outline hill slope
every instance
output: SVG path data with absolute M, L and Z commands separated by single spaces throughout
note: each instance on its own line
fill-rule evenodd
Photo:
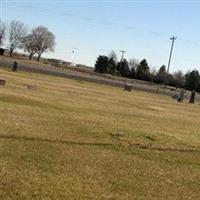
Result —
M 0 87 L 0 195 L 0 199 L 124 199 L 198 199 L 200 195 L 200 125 L 199 121 L 200 111 L 199 105 L 180 104 L 165 96 L 141 92 L 126 92 L 121 89 L 80 81 L 24 72 L 14 73 L 0 69 L 0 76 L 6 78 L 7 82 L 6 87 Z

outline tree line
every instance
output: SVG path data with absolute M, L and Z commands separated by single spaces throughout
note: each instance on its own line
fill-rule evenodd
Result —
M 161 84 L 165 84 L 176 87 L 183 88 L 190 90 L 195 90 L 200 92 L 200 74 L 198 70 L 195 70 L 188 72 L 185 74 L 181 71 L 176 72 L 172 74 L 167 73 L 165 64 L 161 66 L 158 71 L 151 69 L 146 59 L 144 59 L 140 62 L 134 59 L 131 59 L 128 61 L 125 59 L 118 61 L 116 53 L 112 50 L 108 56 L 101 55 L 97 58 L 94 70 L 100 73 L 106 73 L 118 76 L 148 81 Z M 22 49 L 29 54 L 30 61 L 36 54 L 37 58 L 37 61 L 39 61 L 41 56 L 44 52 L 53 51 L 55 46 L 55 35 L 51 32 L 46 27 L 42 26 L 35 27 L 30 30 L 28 28 L 24 23 L 19 21 L 13 20 L 7 25 L 0 20 L 0 47 L 2 46 L 7 38 L 8 44 L 8 48 L 10 57 L 12 57 L 14 51 L 18 49 Z
M 22 49 L 29 54 L 29 59 L 31 60 L 36 54 L 37 58 L 37 61 L 39 61 L 41 56 L 44 52 L 53 51 L 55 46 L 55 35 L 51 32 L 47 28 L 43 26 L 39 26 L 31 29 L 31 31 L 29 31 L 28 27 L 22 22 L 14 20 L 13 20 L 7 25 L 3 22 L 2 22 L 0 18 L 0 48 L 4 43 L 7 36 L 8 44 L 8 48 L 10 57 L 14 56 L 13 55 L 13 52 L 17 49 Z
M 166 66 L 164 65 L 161 66 L 157 72 L 155 69 L 151 69 L 146 59 L 144 59 L 139 62 L 139 61 L 135 59 L 131 59 L 128 61 L 125 59 L 118 61 L 116 53 L 112 50 L 107 56 L 103 55 L 99 55 L 96 61 L 94 71 L 99 73 L 110 74 L 114 75 L 115 76 L 120 76 L 128 78 L 141 80 L 162 84 L 167 84 L 167 85 L 179 88 L 184 88 L 190 90 L 195 90 L 200 93 L 200 75 L 198 70 L 196 70 L 190 71 L 185 74 L 181 71 L 180 70 L 172 74 L 167 72 Z

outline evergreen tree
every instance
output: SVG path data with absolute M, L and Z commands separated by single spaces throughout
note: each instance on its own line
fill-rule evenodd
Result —
M 167 76 L 166 78 L 166 72 L 167 74 L 166 70 L 166 66 L 164 65 L 162 65 L 159 70 L 158 72 L 154 78 L 154 82 L 161 84 L 163 84 L 166 80 Z
M 99 73 L 107 73 L 109 68 L 109 58 L 106 56 L 104 56 L 100 55 L 97 59 L 95 66 L 95 70 L 93 70 Z
M 115 75 L 117 73 L 116 68 L 116 64 L 115 60 L 111 57 L 110 59 L 109 57 L 108 63 L 109 61 L 108 72 L 109 73 Z
M 166 66 L 164 65 L 162 65 L 159 70 L 158 74 L 166 74 L 167 73 L 166 70 Z
M 191 71 L 193 72 L 188 72 L 185 76 L 185 85 L 186 89 L 191 90 L 195 90 L 199 91 L 200 87 L 199 89 L 200 85 L 199 87 L 200 83 L 200 76 L 198 71 L 196 70 Z
M 138 67 L 137 68 L 136 77 L 141 80 L 150 80 L 150 69 L 146 60 L 144 58 L 140 63 Z
M 121 67 L 120 72 L 121 76 L 126 77 L 130 77 L 130 72 L 129 65 L 126 59 L 125 59 L 121 62 L 120 66 L 121 65 L 120 69 Z

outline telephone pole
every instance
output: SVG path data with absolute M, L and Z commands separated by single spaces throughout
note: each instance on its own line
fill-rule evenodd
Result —
M 175 40 L 178 38 L 174 36 L 169 39 L 173 41 L 172 42 L 171 46 L 169 59 L 168 64 L 166 75 L 165 80 L 165 88 L 166 88 L 168 80 L 168 76 L 171 62 L 172 54 Z
M 127 52 L 123 50 L 120 50 L 121 54 L 122 52 L 121 61 L 119 62 L 122 62 L 124 57 L 124 54 Z

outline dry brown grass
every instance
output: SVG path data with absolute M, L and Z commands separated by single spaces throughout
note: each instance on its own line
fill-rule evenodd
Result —
M 16 73 L 0 70 L 0 76 L 6 78 L 8 84 L 0 89 L 0 199 L 113 199 L 121 200 L 130 199 L 199 199 L 200 195 L 200 106 L 186 103 L 178 103 L 168 97 L 135 91 L 130 93 L 117 88 L 78 81 L 36 74 L 31 74 L 22 72 Z M 34 90 L 26 87 L 34 84 Z

